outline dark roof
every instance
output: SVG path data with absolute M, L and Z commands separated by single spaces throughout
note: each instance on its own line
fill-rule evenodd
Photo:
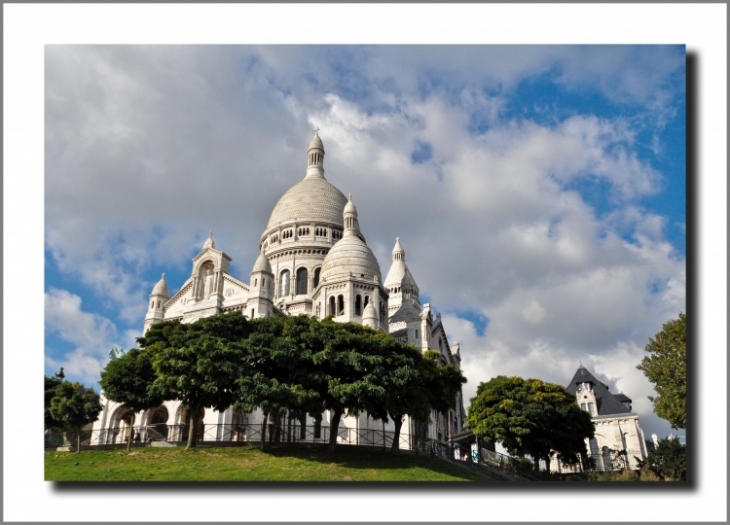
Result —
M 619 394 L 615 394 L 616 399 L 618 399 L 621 403 L 626 402 L 630 403 L 633 401 L 625 395 L 621 393 L 617 393 Z
M 581 365 L 576 372 L 573 378 L 566 388 L 567 391 L 575 397 L 578 390 L 578 386 L 582 383 L 591 383 L 597 402 L 597 414 L 601 416 L 628 413 L 632 411 L 624 406 L 618 396 L 629 399 L 622 394 L 615 395 L 610 393 L 606 385 L 595 378 L 591 372 Z

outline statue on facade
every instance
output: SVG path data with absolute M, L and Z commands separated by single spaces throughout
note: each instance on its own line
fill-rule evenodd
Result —
M 211 270 L 207 268 L 204 283 L 204 298 L 208 298 L 212 291 L 213 275 Z

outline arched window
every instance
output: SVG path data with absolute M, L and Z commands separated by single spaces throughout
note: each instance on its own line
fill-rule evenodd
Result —
M 360 295 L 358 294 L 355 299 L 355 315 L 357 316 L 361 316 L 362 314 L 362 300 Z
M 366 307 L 369 303 L 369 296 L 366 295 L 364 299 L 364 302 L 363 307 Z
M 335 298 L 336 297 L 332 296 L 329 299 L 329 310 L 328 315 L 332 316 L 336 315 L 336 311 L 335 309 L 336 307 Z
M 299 268 L 296 273 L 296 295 L 307 295 L 307 285 L 308 273 L 306 268 Z
M 337 315 L 343 315 L 344 313 L 344 299 L 343 295 L 339 295 L 338 297 L 337 304 L 338 308 L 337 311 Z
M 281 289 L 281 296 L 286 296 L 290 294 L 290 273 L 288 270 L 284 270 L 281 274 L 280 280 L 281 284 L 280 291 Z
M 315 288 L 317 287 L 319 283 L 320 275 L 321 268 L 317 268 L 316 270 L 315 268 L 314 275 L 313 285 Z

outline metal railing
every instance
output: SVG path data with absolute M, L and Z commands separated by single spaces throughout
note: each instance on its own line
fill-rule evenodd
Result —
M 98 429 L 81 431 L 81 447 L 109 447 L 126 446 L 131 432 L 133 445 L 137 446 L 148 445 L 157 442 L 180 444 L 187 442 L 189 430 L 188 425 L 176 425 L 158 424 L 156 425 Z M 256 424 L 199 424 L 197 438 L 198 443 L 236 444 L 241 443 L 261 443 L 263 432 L 262 423 Z M 285 422 L 282 424 L 268 423 L 266 431 L 266 441 L 272 443 L 329 443 L 330 427 L 324 426 L 289 424 Z M 383 448 L 388 449 L 393 445 L 394 431 L 366 428 L 350 428 L 339 426 L 337 433 L 337 443 L 340 444 Z M 76 433 L 45 432 L 45 448 L 76 447 Z M 399 449 L 414 450 L 415 437 L 407 433 L 401 432 L 399 436 Z

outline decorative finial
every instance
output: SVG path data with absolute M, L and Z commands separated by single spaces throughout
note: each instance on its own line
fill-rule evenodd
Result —
M 165 273 L 163 272 L 161 277 L 161 281 L 162 279 L 164 282 L 165 278 Z
M 60 379 L 66 378 L 65 377 L 65 375 L 63 371 L 64 369 L 65 368 L 61 367 L 59 372 L 55 374 L 56 377 Z
M 399 237 L 396 237 L 396 241 L 399 242 Z
M 213 232 L 211 229 L 209 232 L 209 238 L 212 239 L 213 237 Z
M 349 193 L 349 201 L 352 202 L 352 193 Z
M 318 132 L 320 129 L 319 127 L 315 127 L 314 130 L 315 135 L 318 136 Z

